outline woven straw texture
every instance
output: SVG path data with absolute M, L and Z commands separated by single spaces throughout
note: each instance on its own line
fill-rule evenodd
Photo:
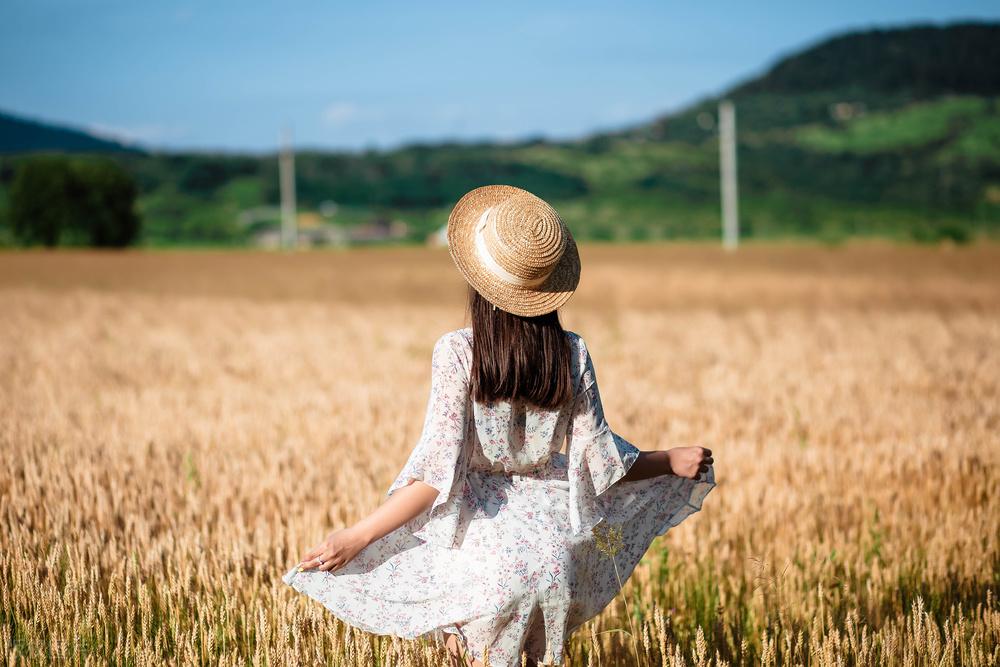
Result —
M 543 200 L 523 189 L 504 185 L 488 185 L 470 191 L 457 202 L 449 217 L 447 231 L 449 252 L 458 269 L 473 288 L 496 307 L 521 316 L 538 316 L 552 311 L 563 305 L 574 293 L 580 278 L 580 261 L 577 247 L 568 228 L 553 208 Z M 500 276 L 483 262 L 477 251 L 475 237 L 476 227 L 485 211 L 493 206 L 483 233 L 483 241 L 494 261 L 508 273 L 523 281 L 538 280 L 548 272 L 548 277 L 536 285 L 518 285 Z

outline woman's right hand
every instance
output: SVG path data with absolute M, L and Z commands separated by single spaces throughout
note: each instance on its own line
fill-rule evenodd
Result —
M 672 474 L 691 479 L 695 479 L 701 473 L 707 472 L 709 466 L 713 464 L 712 451 L 706 448 L 698 446 L 678 447 L 667 450 L 668 460 Z
M 322 571 L 328 571 L 336 569 L 348 563 L 363 549 L 371 542 L 358 527 L 354 526 L 333 531 L 319 544 L 304 555 L 301 560 L 298 567 L 299 572 L 316 569 Z

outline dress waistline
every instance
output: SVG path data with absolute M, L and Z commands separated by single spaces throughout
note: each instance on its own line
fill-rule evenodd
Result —
M 501 469 L 481 468 L 470 468 L 469 472 L 474 474 L 504 477 L 509 479 L 529 482 L 550 480 L 567 481 L 567 468 L 566 455 L 558 451 L 553 453 L 546 461 L 538 463 L 536 467 L 517 471 Z

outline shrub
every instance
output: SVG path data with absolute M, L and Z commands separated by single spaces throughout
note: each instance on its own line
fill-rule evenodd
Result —
M 945 222 L 937 225 L 923 224 L 915 224 L 910 230 L 911 239 L 919 243 L 938 243 L 944 241 L 948 241 L 962 245 L 972 242 L 972 233 L 968 227 L 958 222 Z

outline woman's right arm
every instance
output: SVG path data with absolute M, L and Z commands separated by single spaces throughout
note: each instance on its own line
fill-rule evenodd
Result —
M 431 507 L 440 492 L 436 488 L 420 480 L 413 479 L 410 483 L 394 492 L 386 501 L 369 515 L 355 524 L 354 529 L 360 532 L 367 543 L 373 542 L 393 531 Z
M 432 355 L 431 385 L 423 431 L 419 440 L 403 468 L 390 487 L 387 500 L 366 517 L 349 527 L 330 533 L 325 540 L 304 554 L 300 562 L 300 569 L 334 570 L 347 563 L 363 548 L 407 523 L 424 512 L 443 502 L 460 488 L 466 466 L 467 452 L 464 427 L 468 393 L 467 375 L 450 336 L 446 334 L 436 341 Z
M 397 490 L 386 501 L 370 514 L 350 527 L 333 531 L 318 545 L 304 554 L 300 560 L 299 571 L 315 570 L 326 571 L 334 570 L 349 562 L 365 547 L 403 525 L 430 507 L 439 493 L 437 489 L 419 480 L 412 480 L 409 484 Z

